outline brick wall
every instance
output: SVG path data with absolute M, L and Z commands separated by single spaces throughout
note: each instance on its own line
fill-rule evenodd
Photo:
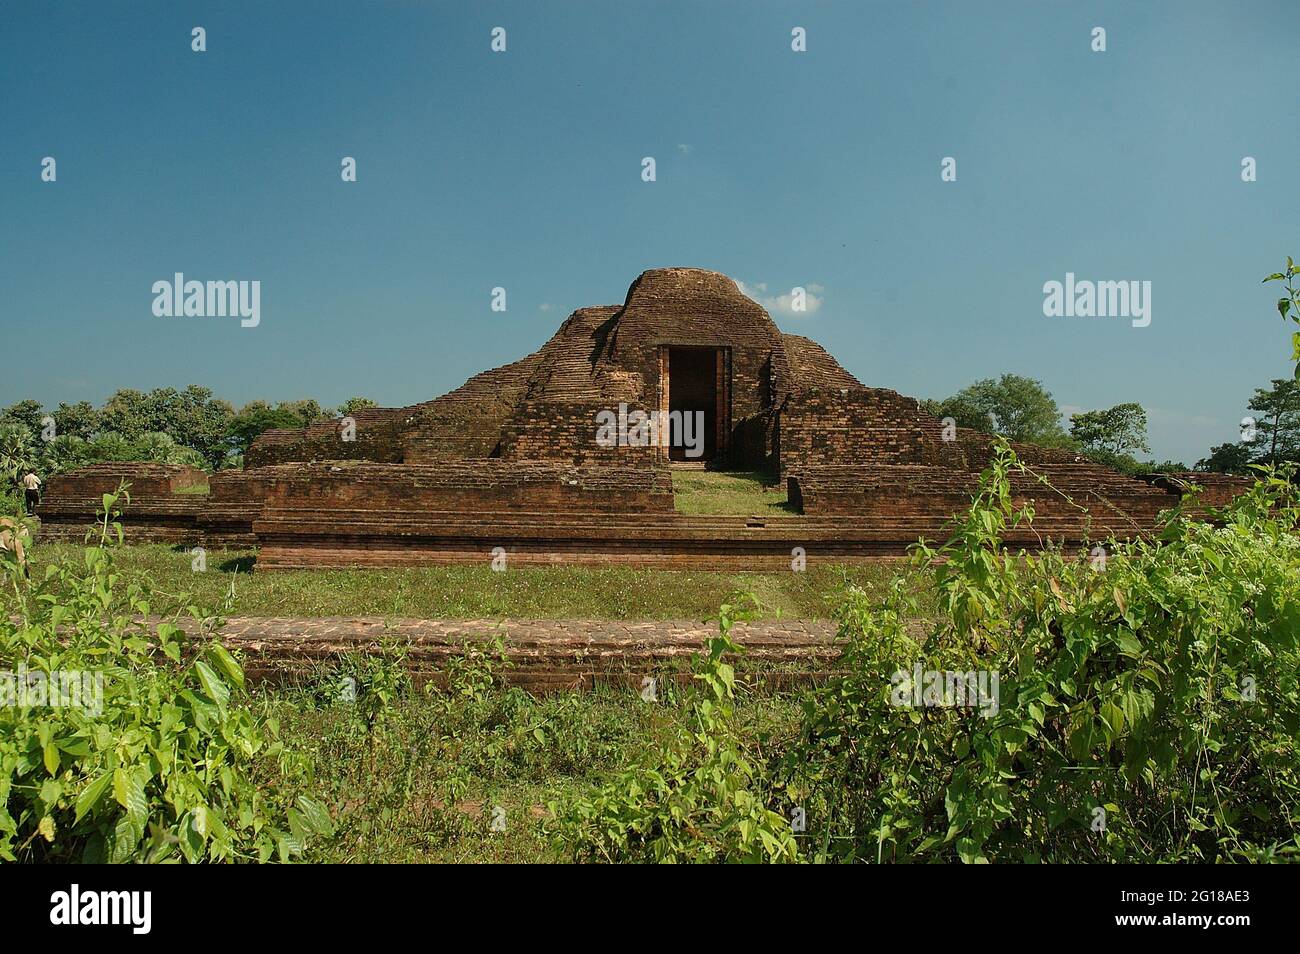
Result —
M 671 476 L 666 468 L 580 467 L 547 462 L 490 459 L 470 461 L 446 461 L 433 465 L 323 464 L 286 465 L 270 469 L 263 510 L 284 506 L 321 508 L 327 518 L 329 509 L 359 509 L 373 512 L 381 520 L 387 510 L 451 511 L 469 513 L 508 511 L 644 512 L 673 510 Z
M 100 498 L 104 493 L 114 493 L 123 482 L 130 484 L 129 494 L 135 496 L 171 494 L 183 488 L 208 484 L 208 475 L 202 470 L 184 465 L 174 465 L 149 462 L 108 462 L 90 465 L 49 477 L 43 490 L 42 498 Z
M 918 463 L 927 459 L 934 442 L 929 430 L 937 431 L 937 422 L 921 410 L 915 400 L 885 389 L 857 388 L 815 389 L 790 394 L 779 413 L 779 466 L 782 479 L 819 465 L 850 464 L 865 467 Z
M 660 449 L 654 446 L 603 446 L 597 440 L 598 425 L 597 416 L 602 410 L 618 415 L 618 404 L 608 405 L 603 402 L 594 401 L 587 403 L 558 404 L 525 402 L 502 431 L 501 456 L 505 460 L 568 462 L 581 466 L 615 466 L 641 468 L 655 468 L 664 466 Z M 639 408 L 633 405 L 627 411 L 642 410 L 648 413 L 653 408 Z

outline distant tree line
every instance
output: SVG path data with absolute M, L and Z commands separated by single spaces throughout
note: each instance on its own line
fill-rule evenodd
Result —
M 214 397 L 211 389 L 191 384 L 182 390 L 168 387 L 145 392 L 133 389 L 120 389 L 98 407 L 87 400 L 48 409 L 36 400 L 22 400 L 0 411 L 0 474 L 10 486 L 25 471 L 34 470 L 43 475 L 62 472 L 89 463 L 108 461 L 151 461 L 189 464 L 211 470 L 242 466 L 243 455 L 256 437 L 270 428 L 296 428 L 376 404 L 367 398 L 354 397 L 336 409 L 327 409 L 312 399 L 280 402 L 253 401 L 236 410 L 231 403 Z
M 980 380 L 945 399 L 925 401 L 926 409 L 939 418 L 951 418 L 960 426 L 986 433 L 1004 436 L 1013 441 L 1075 451 L 1098 462 L 1128 473 L 1188 470 L 1182 462 L 1141 460 L 1135 454 L 1148 451 L 1146 410 L 1134 402 L 1070 415 L 1068 431 L 1063 423 L 1063 414 L 1055 399 L 1040 381 L 1016 374 L 1004 374 L 1000 378 Z
M 1241 440 L 1213 447 L 1208 455 L 1190 468 L 1181 462 L 1142 460 L 1136 454 L 1149 453 L 1146 410 L 1136 401 L 1070 415 L 1068 431 L 1063 424 L 1063 414 L 1052 395 L 1039 380 L 1007 373 L 1000 378 L 980 380 L 945 399 L 924 401 L 926 409 L 937 417 L 954 419 L 959 426 L 1025 443 L 1072 450 L 1108 466 L 1129 473 L 1194 470 L 1249 475 L 1253 465 L 1300 463 L 1300 380 L 1275 378 L 1267 388 L 1257 389 L 1247 408 L 1252 413 L 1241 420 Z
M 181 390 L 168 387 L 147 392 L 121 388 L 98 407 L 85 400 L 48 409 L 35 400 L 22 400 L 0 411 L 0 476 L 10 485 L 28 468 L 46 475 L 101 461 L 152 461 L 190 464 L 210 470 L 242 466 L 243 457 L 254 440 L 268 428 L 299 428 L 376 404 L 367 398 L 353 397 L 333 410 L 312 399 L 279 402 L 253 401 L 237 409 L 205 387 L 191 385 Z M 1146 410 L 1135 401 L 1070 415 L 1067 429 L 1058 402 L 1040 381 L 1013 373 L 977 381 L 947 398 L 923 402 L 929 413 L 983 433 L 1001 435 L 1015 441 L 1074 451 L 1106 465 L 1130 473 L 1189 469 L 1183 462 L 1140 460 L 1138 453 L 1149 453 Z M 1300 381 L 1277 378 L 1251 398 L 1239 441 L 1216 446 L 1194 466 L 1198 470 L 1246 474 L 1252 465 L 1300 461 Z

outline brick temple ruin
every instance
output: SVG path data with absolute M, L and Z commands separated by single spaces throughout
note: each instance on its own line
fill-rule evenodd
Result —
M 854 561 L 903 555 L 918 538 L 941 539 L 951 514 L 967 505 L 993 450 L 993 438 L 973 430 L 947 428 L 912 398 L 861 383 L 815 342 L 780 331 L 767 313 L 724 275 L 698 268 L 648 270 L 633 282 L 622 304 L 578 309 L 533 355 L 476 376 L 442 397 L 409 407 L 360 409 L 349 418 L 263 433 L 251 446 L 242 469 L 212 474 L 172 465 L 100 464 L 51 478 L 40 511 L 43 536 L 81 539 L 104 494 L 126 479 L 133 487 L 122 518 L 128 539 L 213 547 L 258 546 L 258 569 L 486 562 L 503 551 L 511 565 L 587 563 L 672 567 L 789 568 L 793 548 L 803 548 L 808 563 Z M 1036 548 L 1048 539 L 1067 546 L 1148 532 L 1195 480 L 1207 505 L 1227 502 L 1240 481 L 1211 474 L 1126 476 L 1074 454 L 1030 445 L 1012 445 L 1026 463 L 1049 479 L 1057 493 L 1026 476 L 1013 479 L 1017 497 L 1035 502 L 1035 526 L 1012 531 L 1009 544 Z M 662 416 L 696 415 L 704 424 L 699 460 L 713 468 L 766 471 L 789 487 L 790 514 L 777 516 L 697 516 L 674 510 L 672 470 L 683 456 L 679 445 L 598 441 L 598 419 L 621 408 Z M 189 492 L 206 480 L 209 493 Z

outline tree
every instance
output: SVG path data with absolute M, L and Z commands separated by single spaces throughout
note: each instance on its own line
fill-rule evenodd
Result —
M 135 459 L 133 443 L 118 433 L 109 431 L 98 434 L 87 446 L 87 462 L 116 461 L 129 461 Z
M 114 433 L 128 440 L 132 440 L 147 432 L 160 429 L 155 425 L 154 414 L 157 402 L 141 391 L 129 388 L 120 389 L 110 396 L 100 410 L 100 425 L 102 430 Z
M 264 431 L 277 428 L 298 428 L 304 426 L 301 414 L 284 407 L 271 408 L 266 406 L 264 402 L 255 402 L 234 416 L 227 429 L 227 435 L 240 454 L 246 454 L 253 441 Z
M 315 399 L 305 399 L 301 400 L 279 402 L 278 409 L 292 412 L 298 416 L 299 421 L 296 426 L 303 427 L 315 422 L 331 419 L 331 415 L 325 411 Z
M 20 419 L 0 419 L 0 477 L 6 487 L 13 485 L 22 474 L 33 466 L 35 456 L 33 435 Z
M 229 402 L 214 398 L 211 389 L 190 384 L 171 401 L 168 425 L 164 429 L 178 444 L 196 451 L 212 467 L 220 466 L 228 451 L 228 429 L 234 417 L 234 410 Z
M 40 402 L 28 399 L 17 402 L 4 410 L 0 415 L 0 420 L 16 422 L 24 426 L 31 434 L 34 439 L 42 430 L 43 407 Z
M 1130 455 L 1135 451 L 1149 451 L 1146 434 L 1147 430 L 1147 415 L 1141 404 L 1129 402 L 1106 409 L 1072 414 L 1070 434 L 1081 445 L 1085 452 L 1101 452 L 1113 456 Z
M 930 400 L 924 402 L 925 409 L 934 416 L 941 419 L 952 418 L 958 427 L 971 429 L 989 434 L 994 433 L 994 421 L 989 411 L 979 406 L 961 393 L 940 401 Z
M 1195 470 L 1217 473 L 1246 475 L 1250 473 L 1251 455 L 1250 447 L 1243 443 L 1226 443 L 1212 448 L 1209 456 L 1196 462 Z
M 1005 374 L 999 379 L 985 379 L 976 382 L 942 403 L 962 410 L 964 415 L 986 415 L 991 422 L 993 431 L 1015 441 L 1054 446 L 1068 445 L 1071 441 L 1061 425 L 1061 412 L 1054 398 L 1039 381 L 1014 374 Z
M 61 402 L 53 415 L 56 426 L 56 434 L 87 439 L 91 438 L 100 429 L 100 413 L 89 401 L 82 400 L 71 405 Z
M 43 474 L 55 474 L 62 473 L 91 462 L 91 448 L 86 440 L 75 434 L 60 433 L 45 445 L 40 454 L 39 466 Z
M 1255 423 L 1256 431 L 1252 445 L 1254 462 L 1264 464 L 1300 459 L 1300 382 L 1294 379 L 1273 379 L 1269 389 L 1257 389 L 1247 408 L 1256 413 Z
M 1247 408 L 1252 411 L 1253 432 L 1243 435 L 1242 441 L 1215 446 L 1209 456 L 1197 463 L 1197 469 L 1226 473 L 1249 474 L 1252 465 L 1280 464 L 1289 461 L 1300 462 L 1300 383 L 1292 379 L 1273 379 L 1268 389 L 1257 389 Z
M 352 397 L 338 407 L 338 414 L 342 417 L 350 416 L 356 410 L 362 408 L 377 407 L 376 401 L 363 397 Z
M 1215 446 L 1208 457 L 1197 462 L 1196 469 L 1215 472 L 1249 474 L 1251 464 L 1277 464 L 1289 461 L 1300 462 L 1300 329 L 1292 333 L 1292 360 L 1296 362 L 1292 379 L 1273 379 L 1269 389 L 1257 389 L 1248 407 L 1260 415 L 1254 421 L 1253 433 L 1243 436 L 1243 441 Z M 1282 319 L 1300 326 L 1300 288 L 1296 284 L 1300 268 L 1288 255 L 1285 270 L 1265 277 L 1262 282 L 1284 282 L 1283 296 L 1276 301 L 1276 309 Z

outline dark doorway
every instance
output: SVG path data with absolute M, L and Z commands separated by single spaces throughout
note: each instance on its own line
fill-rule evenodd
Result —
M 719 406 L 720 351 L 714 348 L 669 347 L 668 352 L 668 409 L 670 413 L 670 459 L 676 461 L 706 461 L 714 459 L 717 453 Z M 698 415 L 687 424 L 685 415 Z M 698 453 L 702 441 L 702 454 Z

